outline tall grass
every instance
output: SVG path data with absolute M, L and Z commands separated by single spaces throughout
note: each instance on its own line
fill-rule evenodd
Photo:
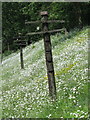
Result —
M 2 103 L 3 103 L 2 108 L 2 118 L 87 118 L 88 116 L 88 99 L 87 70 L 87 56 L 87 46 L 88 34 L 88 30 L 89 29 L 85 28 L 81 31 L 75 31 L 77 30 L 72 31 L 66 36 L 62 34 L 57 34 L 53 36 L 51 36 L 53 52 L 53 59 L 54 63 L 55 75 L 57 91 L 57 100 L 53 102 L 49 96 L 48 89 L 48 83 L 45 60 L 43 40 L 42 40 L 31 45 L 26 47 L 23 51 L 24 51 L 24 61 L 25 69 L 22 70 L 20 67 L 19 53 L 14 53 L 4 59 L 2 63 L 2 89 L 3 95 L 2 93 L 3 98 Z

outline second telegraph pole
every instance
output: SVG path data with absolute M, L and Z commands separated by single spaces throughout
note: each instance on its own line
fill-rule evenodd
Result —
M 20 46 L 20 55 L 21 65 L 21 69 L 24 69 L 23 56 L 23 49 L 21 45 Z

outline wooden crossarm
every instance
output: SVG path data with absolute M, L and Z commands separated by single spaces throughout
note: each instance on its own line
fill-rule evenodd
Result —
M 22 39 L 26 38 L 26 36 L 17 36 L 19 37 L 14 37 L 12 38 L 13 40 Z
M 14 42 L 27 42 L 27 40 L 17 40 Z
M 35 32 L 25 34 L 28 36 L 31 35 L 41 34 L 52 33 L 63 31 L 65 31 L 65 28 L 63 28 L 61 29 L 53 30 L 47 31 Z
M 65 21 L 63 20 L 50 20 L 46 21 L 42 20 L 40 21 L 31 21 L 25 22 L 25 24 L 29 24 L 42 23 L 47 23 L 45 22 L 50 23 L 59 23 L 57 22 L 61 23 L 65 23 Z

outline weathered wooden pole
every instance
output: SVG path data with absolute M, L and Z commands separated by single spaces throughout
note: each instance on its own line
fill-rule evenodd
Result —
M 56 86 L 55 82 L 54 69 L 52 55 L 52 51 L 50 37 L 49 32 L 48 34 L 47 32 L 43 34 L 44 40 L 45 53 L 46 61 L 47 71 L 48 79 L 49 89 L 49 93 L 51 97 L 51 98 L 55 100 L 56 98 Z M 49 12 L 45 11 L 40 13 L 42 17 L 42 22 L 43 20 L 42 25 L 43 32 L 48 31 L 48 22 L 47 24 L 48 17 L 48 13 Z
M 23 58 L 23 51 L 22 44 L 23 46 L 22 42 L 21 38 L 22 39 L 21 33 L 19 33 L 19 36 L 17 40 L 18 44 L 20 47 L 20 59 L 21 65 L 21 69 L 24 69 L 24 65 Z
M 20 57 L 21 65 L 21 69 L 24 69 L 23 56 L 23 49 L 21 44 L 20 46 Z

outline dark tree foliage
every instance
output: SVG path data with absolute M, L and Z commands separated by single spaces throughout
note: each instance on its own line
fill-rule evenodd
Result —
M 54 19 L 65 20 L 65 23 L 63 24 L 58 23 L 52 24 L 50 24 L 50 29 L 54 29 L 59 28 L 66 27 L 66 28 L 68 31 L 76 27 L 81 29 L 82 27 L 86 25 L 90 25 L 89 22 L 90 18 L 89 17 L 90 6 L 89 8 L 90 3 L 81 2 L 67 2 L 63 3 L 53 2 L 20 2 L 22 3 L 16 2 L 6 2 L 2 3 L 2 28 L 3 48 L 3 52 L 8 50 L 17 50 L 17 47 L 14 42 L 15 42 L 15 39 L 12 38 L 17 37 L 20 32 L 23 36 L 24 35 L 28 32 L 38 31 L 36 30 L 37 26 L 39 26 L 41 28 L 41 24 L 33 24 L 25 26 L 25 20 L 29 21 L 33 21 L 40 20 L 41 18 L 40 14 L 38 14 L 42 11 L 48 11 L 49 15 L 49 19 Z M 26 37 L 26 41 L 27 40 L 29 44 L 33 42 L 37 41 L 43 36 L 39 35 L 34 36 Z M 40 29 L 41 32 L 42 29 Z
M 2 33 L 3 41 L 3 50 L 10 49 L 10 46 L 12 50 L 14 46 L 13 43 L 14 45 L 13 41 L 13 37 L 18 35 L 18 33 L 23 31 L 24 21 L 25 21 L 24 16 L 21 11 L 20 9 L 22 8 L 21 4 L 15 3 L 10 3 L 6 2 L 8 3 L 3 3 L 2 10 L 2 31 L 3 35 Z M 8 48 L 7 46 L 8 44 Z

